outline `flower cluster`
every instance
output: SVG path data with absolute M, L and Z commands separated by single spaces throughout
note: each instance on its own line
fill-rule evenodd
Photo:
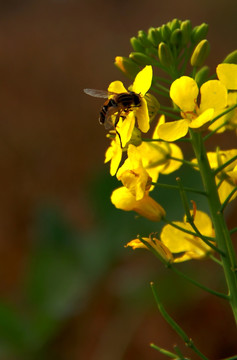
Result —
M 115 104 L 111 116 L 114 127 L 109 134 L 110 143 L 105 156 L 105 163 L 110 162 L 110 174 L 117 177 L 121 184 L 111 195 L 111 200 L 115 207 L 127 211 L 133 211 L 152 221 L 167 221 L 159 236 L 138 237 L 127 244 L 134 248 L 147 248 L 158 254 L 168 262 L 178 262 L 194 259 L 200 259 L 211 253 L 215 247 L 215 233 L 210 217 L 200 210 L 194 211 L 189 210 L 183 185 L 176 186 L 180 192 L 186 214 L 183 222 L 168 221 L 165 209 L 151 195 L 154 188 L 160 186 L 159 174 L 170 175 L 184 165 L 200 171 L 203 177 L 202 157 L 185 161 L 182 151 L 176 142 L 184 140 L 190 143 L 196 151 L 202 152 L 200 140 L 228 130 L 237 131 L 237 55 L 234 51 L 216 69 L 216 74 L 209 76 L 209 69 L 204 63 L 209 53 L 209 43 L 205 38 L 209 27 L 205 24 L 192 28 L 190 21 L 182 21 L 175 19 L 162 27 L 149 29 L 148 33 L 141 31 L 130 40 L 134 50 L 128 58 L 116 56 L 115 65 L 134 82 L 126 89 L 121 81 L 113 81 L 108 88 L 111 98 L 116 94 L 123 94 L 122 111 L 120 106 Z M 216 184 L 216 190 L 223 208 L 237 196 L 237 149 L 220 151 L 217 147 L 216 151 L 207 153 L 206 157 L 210 176 Z M 188 61 L 193 70 L 186 75 Z M 208 198 L 209 194 L 204 180 L 204 193 Z M 161 70 L 167 77 L 156 75 Z M 137 102 L 131 100 L 134 95 Z M 124 103 L 130 99 L 129 105 Z M 168 98 L 170 105 L 166 106 Z M 152 125 L 153 131 L 149 131 Z

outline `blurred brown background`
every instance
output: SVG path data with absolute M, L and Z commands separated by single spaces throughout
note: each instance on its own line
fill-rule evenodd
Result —
M 104 153 L 107 146 L 104 130 L 97 122 L 100 101 L 86 96 L 82 90 L 87 87 L 105 89 L 110 82 L 117 79 L 125 80 L 113 64 L 116 55 L 128 56 L 131 49 L 128 39 L 142 29 L 146 30 L 151 26 L 159 26 L 174 18 L 190 19 L 195 26 L 204 22 L 210 24 L 209 37 L 212 51 L 208 61 L 213 68 L 230 52 L 236 49 L 237 24 L 236 19 L 237 5 L 236 0 L 216 1 L 212 0 L 186 1 L 128 1 L 30 0 L 0 1 L 0 222 L 0 297 L 21 309 L 22 303 L 22 288 L 33 241 L 32 228 L 37 208 L 45 204 L 51 204 L 57 208 L 69 226 L 84 233 L 91 232 L 98 224 L 98 214 L 95 208 L 91 207 L 89 186 L 102 172 L 108 172 L 108 167 L 103 165 Z M 136 359 L 163 359 L 161 355 L 149 348 L 149 342 L 153 341 L 161 346 L 171 348 L 178 341 L 177 337 L 156 312 L 149 288 L 147 296 L 151 298 L 144 312 L 130 306 L 124 308 L 118 302 L 119 297 L 111 290 L 129 273 L 136 282 L 140 267 L 150 267 L 151 256 L 132 253 L 129 259 L 118 258 L 108 269 L 110 275 L 106 274 L 94 285 L 93 295 L 81 312 L 76 306 L 57 326 L 51 337 L 43 344 L 44 354 L 41 358 L 105 360 Z M 230 312 L 220 301 L 214 302 L 212 298 L 202 294 L 190 293 L 191 300 L 197 296 L 197 301 L 187 307 L 190 298 L 184 294 L 184 305 L 179 307 L 176 317 L 198 342 L 212 359 L 231 355 L 237 348 L 234 339 L 236 335 Z M 22 355 L 18 352 L 3 351 L 1 359 L 36 358 L 42 349 Z M 236 207 L 229 215 L 229 222 L 236 220 Z M 120 248 L 130 239 L 122 238 Z M 215 333 L 216 341 L 212 340 L 211 332 Z M 197 271 L 202 268 L 202 264 L 197 264 Z M 158 266 L 154 261 L 152 271 Z M 103 200 L 106 208 L 108 197 Z

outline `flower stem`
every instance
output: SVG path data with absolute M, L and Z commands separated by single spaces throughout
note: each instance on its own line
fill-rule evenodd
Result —
M 209 288 L 190 277 L 189 277 L 184 273 L 180 271 L 171 264 L 169 266 L 170 270 L 171 269 L 178 275 L 194 285 L 211 294 L 224 299 L 227 300 L 229 300 L 229 296 L 225 294 L 218 292 Z
M 227 226 L 221 211 L 221 205 L 215 181 L 215 177 L 209 163 L 201 134 L 190 129 L 190 133 L 192 145 L 199 165 L 200 172 L 205 190 L 207 194 L 208 202 L 216 237 L 216 243 L 221 253 L 220 253 L 227 285 L 228 286 L 230 302 L 236 323 L 237 325 L 237 279 L 236 274 L 237 266 L 236 257 L 233 246 Z
M 237 155 L 233 157 L 227 161 L 223 164 L 219 166 L 219 167 L 215 169 L 213 173 L 214 173 L 215 176 L 220 172 L 226 167 L 232 163 L 236 160 L 237 160 Z
M 177 185 L 173 185 L 153 182 L 151 184 L 155 186 L 169 189 L 178 190 L 179 190 L 179 187 Z M 191 192 L 196 193 L 201 195 L 206 196 L 206 195 L 205 191 L 199 190 L 194 188 L 184 187 L 183 189 L 188 192 Z
M 161 348 L 158 346 L 152 343 L 151 342 L 150 347 L 151 347 L 156 350 L 160 352 L 162 354 L 173 359 L 177 359 L 177 355 L 165 349 Z
M 152 290 L 157 306 L 161 314 L 164 318 L 174 330 L 183 340 L 187 346 L 191 348 L 200 358 L 204 360 L 208 360 L 196 347 L 193 342 L 184 331 L 171 317 L 166 311 L 163 306 L 160 300 L 156 289 L 155 288 L 154 283 L 149 284 L 151 285 Z

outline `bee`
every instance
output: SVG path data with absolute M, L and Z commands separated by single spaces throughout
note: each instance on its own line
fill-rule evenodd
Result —
M 116 126 L 121 116 L 122 117 L 126 117 L 130 111 L 132 111 L 134 107 L 138 107 L 141 106 L 141 99 L 140 95 L 132 91 L 120 93 L 109 92 L 101 90 L 89 89 L 84 89 L 85 93 L 91 96 L 101 98 L 105 98 L 107 99 L 103 105 L 100 111 L 99 116 L 99 122 L 104 125 L 106 129 L 116 128 Z M 114 121 L 112 120 L 112 116 L 116 113 L 116 117 Z

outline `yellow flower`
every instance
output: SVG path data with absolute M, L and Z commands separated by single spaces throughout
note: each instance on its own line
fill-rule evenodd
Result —
M 116 208 L 121 209 L 127 211 L 135 211 L 140 215 L 152 221 L 160 221 L 165 215 L 165 210 L 153 199 L 149 196 L 148 191 L 144 193 L 144 197 L 140 200 L 136 200 L 135 196 L 125 187 L 121 187 L 114 190 L 111 196 L 111 201 L 115 206 Z
M 145 237 L 141 239 L 145 241 L 145 242 L 153 248 L 155 252 L 167 262 L 173 262 L 173 256 L 169 249 L 158 239 L 153 236 L 148 237 L 150 238 Z M 131 240 L 129 243 L 127 243 L 126 247 L 132 247 L 133 250 L 140 248 L 147 249 L 149 250 L 149 247 L 139 239 L 137 239 L 139 238 Z
M 104 162 L 106 163 L 110 161 L 110 172 L 111 176 L 114 176 L 116 173 L 121 161 L 122 157 L 122 150 L 121 145 L 117 134 L 115 138 L 115 139 L 111 141 L 111 143 L 109 147 L 106 152 L 105 156 L 105 160 Z
M 228 90 L 237 90 L 237 66 L 236 64 L 232 64 L 222 63 L 217 66 L 216 72 L 219 79 L 225 86 Z
M 143 165 L 151 177 L 153 181 L 157 181 L 154 176 L 156 173 L 169 174 L 180 168 L 182 162 L 171 159 L 171 156 L 181 160 L 183 159 L 183 155 L 181 149 L 175 144 L 171 144 L 166 142 L 160 141 L 155 141 L 153 142 L 144 142 L 137 148 L 140 152 L 142 157 Z M 152 139 L 159 139 L 158 129 L 160 125 L 165 123 L 165 117 L 166 116 L 162 115 L 159 120 L 153 132 Z
M 160 238 L 162 242 L 172 253 L 176 255 L 174 262 L 181 262 L 193 259 L 201 259 L 207 256 L 212 250 L 207 244 L 203 242 L 201 238 L 195 236 L 184 232 L 168 224 L 162 230 Z M 208 215 L 200 211 L 196 211 L 194 223 L 202 235 L 212 237 L 214 233 L 211 220 Z M 174 224 L 179 226 L 186 230 L 194 232 L 194 231 L 190 224 L 186 220 L 186 215 L 183 222 L 174 222 Z
M 230 64 L 224 63 L 218 65 L 216 70 L 218 78 L 221 82 L 228 90 L 227 105 L 229 107 L 237 104 L 237 64 Z M 221 117 L 210 126 L 208 130 L 214 130 L 218 127 L 222 125 L 223 123 L 227 122 L 227 124 L 221 127 L 217 132 L 222 132 L 228 129 L 232 130 L 237 128 L 237 108 L 236 108 L 225 115 Z
M 216 179 L 217 185 L 221 181 L 220 187 L 219 185 L 218 189 L 218 193 L 222 204 L 232 191 L 237 185 L 237 159 L 234 161 L 217 174 Z M 237 155 L 237 149 L 232 149 L 232 150 L 213 152 L 208 152 L 207 154 L 210 165 L 212 169 L 216 169 L 220 166 L 224 164 L 229 160 Z M 229 202 L 235 199 L 237 195 L 237 190 L 232 196 Z
M 121 180 L 124 186 L 129 189 L 133 196 L 135 196 L 136 200 L 141 200 L 144 196 L 146 191 L 150 189 L 151 183 L 151 178 L 146 170 L 144 169 L 139 151 L 138 151 L 136 146 L 130 144 L 127 151 L 128 157 L 118 171 L 117 176 L 118 180 Z
M 130 113 L 133 113 L 133 117 L 137 119 L 138 128 L 145 133 L 149 130 L 150 126 L 149 121 L 149 117 L 147 103 L 144 97 L 151 85 L 153 73 L 152 72 L 152 67 L 149 65 L 143 68 L 136 76 L 132 86 L 131 85 L 131 90 L 140 96 L 141 103 L 140 106 L 134 107 L 129 114 L 124 114 L 125 119 Z M 128 92 L 121 81 L 114 81 L 109 85 L 108 90 L 110 92 L 119 94 Z M 124 133 L 120 134 L 122 141 L 123 147 L 127 141 L 123 138 L 128 136 Z
M 201 99 L 199 107 L 198 104 L 198 100 L 199 90 L 196 81 L 190 77 L 186 76 L 183 76 L 173 82 L 170 89 L 170 96 L 174 103 L 180 108 L 182 119 L 170 122 L 160 125 L 158 132 L 160 138 L 169 141 L 174 141 L 186 135 L 190 127 L 196 129 L 200 128 L 207 123 L 214 117 L 216 112 L 226 107 L 227 103 L 227 91 L 225 86 L 218 80 L 212 80 L 208 81 L 201 86 L 200 91 Z

